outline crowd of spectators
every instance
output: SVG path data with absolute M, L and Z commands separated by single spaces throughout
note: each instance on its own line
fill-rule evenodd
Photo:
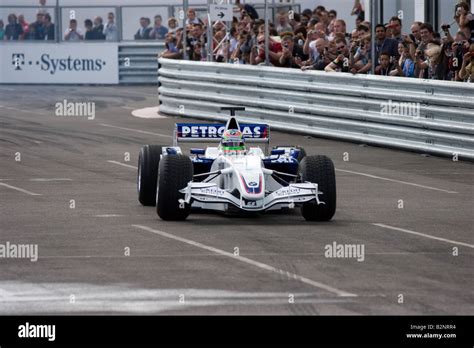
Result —
M 25 19 L 24 15 L 9 14 L 7 18 L 7 24 L 6 27 L 2 19 L 0 21 L 0 41 L 17 40 L 55 40 L 55 25 L 52 21 L 51 15 L 46 12 L 37 12 L 36 19 L 33 23 L 28 23 Z
M 406 24 L 397 16 L 392 17 L 388 23 L 376 24 L 374 39 L 371 34 L 371 23 L 365 20 L 364 9 L 360 0 L 355 0 L 351 15 L 355 16 L 356 28 L 348 34 L 345 21 L 339 18 L 336 10 L 329 10 L 322 6 L 317 6 L 314 10 L 306 9 L 300 13 L 279 13 L 275 23 L 269 23 L 269 63 L 274 66 L 306 70 L 323 70 L 329 72 L 335 71 L 356 74 L 366 74 L 371 72 L 374 64 L 375 74 L 379 75 L 442 80 L 465 81 L 474 82 L 474 17 L 467 2 L 462 1 L 455 6 L 453 18 L 460 30 L 452 34 L 450 24 L 443 24 L 438 32 L 430 23 L 413 22 L 405 29 Z M 229 29 L 223 22 L 212 23 L 212 52 L 214 61 L 227 63 L 256 65 L 265 64 L 265 23 L 251 5 L 237 2 L 235 16 Z M 207 23 L 197 18 L 194 10 L 190 9 L 187 14 L 186 27 L 186 42 L 184 42 L 183 27 L 169 32 L 162 31 L 165 38 L 166 49 L 160 56 L 172 59 L 182 59 L 185 55 L 189 60 L 202 61 L 207 60 Z M 372 62 L 372 38 L 375 44 L 375 60 Z

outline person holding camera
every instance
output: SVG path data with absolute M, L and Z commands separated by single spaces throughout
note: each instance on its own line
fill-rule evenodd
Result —
M 455 10 L 455 14 L 454 18 L 460 28 L 464 27 L 468 27 L 471 33 L 470 37 L 474 37 L 474 16 L 470 11 L 470 6 L 467 2 L 463 1 L 456 5 Z
M 77 28 L 77 20 L 73 19 L 70 20 L 69 28 L 66 30 L 64 38 L 65 41 L 79 41 L 84 40 L 84 36 L 81 29 Z
M 316 40 L 315 45 L 316 49 L 318 50 L 319 54 L 317 58 L 313 60 L 309 59 L 310 63 L 302 66 L 301 68 L 303 71 L 308 70 L 314 70 L 323 71 L 327 65 L 331 63 L 336 57 L 336 55 L 330 56 L 328 49 L 328 42 L 325 38 L 321 38 Z
M 282 51 L 279 59 L 279 63 L 281 67 L 295 68 L 300 68 L 303 62 L 308 59 L 308 56 L 304 54 L 302 46 L 295 44 L 294 40 L 294 36 L 292 32 L 286 32 L 281 34 L 281 39 Z

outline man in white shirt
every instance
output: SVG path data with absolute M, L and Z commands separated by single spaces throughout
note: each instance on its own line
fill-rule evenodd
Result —
M 69 28 L 65 31 L 64 38 L 65 41 L 80 41 L 84 39 L 84 37 L 83 33 L 81 29 L 77 28 L 77 20 L 71 18 Z
M 103 34 L 105 35 L 106 41 L 114 41 L 114 42 L 118 41 L 118 29 L 114 21 L 115 17 L 115 15 L 113 12 L 109 12 L 108 15 L 108 21 L 104 27 Z

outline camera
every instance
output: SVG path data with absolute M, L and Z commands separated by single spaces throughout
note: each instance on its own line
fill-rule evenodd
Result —
M 449 25 L 442 25 L 441 28 L 444 32 L 446 32 L 452 27 Z

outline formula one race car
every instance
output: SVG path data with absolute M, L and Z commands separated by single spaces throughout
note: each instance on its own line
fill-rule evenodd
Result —
M 234 116 L 236 110 L 246 110 L 241 107 L 226 107 L 221 110 L 231 110 L 231 116 L 227 124 L 194 124 L 180 123 L 176 124 L 173 146 L 147 145 L 142 147 L 139 154 L 137 183 L 139 200 L 143 206 L 156 206 L 158 215 L 164 220 L 185 220 L 193 208 L 199 208 L 227 212 L 260 212 L 300 207 L 303 217 L 309 221 L 329 221 L 336 211 L 336 182 L 333 162 L 327 156 L 306 156 L 304 149 L 294 146 L 275 146 L 268 157 L 259 147 L 246 148 L 245 143 L 266 143 L 267 149 L 269 141 L 269 126 L 264 124 L 239 124 Z M 202 149 L 190 149 L 191 156 L 185 156 L 177 142 L 197 142 L 219 142 L 219 146 Z

